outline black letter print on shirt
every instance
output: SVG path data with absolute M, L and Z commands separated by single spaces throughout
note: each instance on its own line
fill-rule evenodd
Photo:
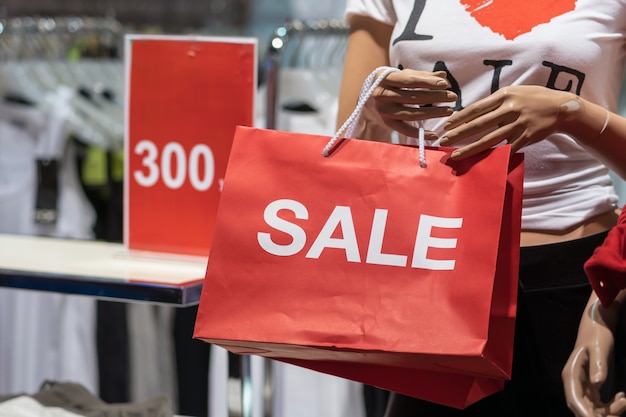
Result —
M 512 60 L 485 60 L 482 62 L 486 65 L 491 65 L 494 69 L 494 74 L 492 79 L 491 90 L 492 94 L 497 91 L 500 87 L 500 75 L 503 67 L 512 65 Z
M 434 37 L 430 35 L 424 35 L 416 34 L 415 31 L 424 9 L 425 8 L 426 0 L 415 0 L 414 4 L 413 9 L 409 18 L 406 26 L 402 34 L 397 38 L 393 41 L 392 45 L 394 45 L 398 42 L 408 40 L 429 40 Z
M 575 94 L 580 95 L 581 88 L 585 78 L 585 74 L 581 72 L 568 67 L 558 65 L 547 61 L 543 61 L 542 64 L 547 67 L 551 68 L 551 73 L 546 87 L 556 90 L 571 92 L 573 84 L 572 85 L 573 79 L 567 79 L 567 83 L 565 88 L 558 88 L 556 84 L 557 78 L 561 73 L 565 73 L 571 75 L 577 79 L 577 83 L 575 91 Z
M 459 84 L 447 67 L 443 61 L 438 61 L 435 65 L 433 69 L 434 72 L 441 71 L 445 71 L 447 75 L 447 79 L 450 84 L 450 90 L 457 94 L 458 98 L 455 104 L 454 111 L 461 111 L 464 107 L 462 103 L 462 92 Z M 503 67 L 512 65 L 512 60 L 484 60 L 483 63 L 494 68 L 494 72 L 491 85 L 491 93 L 493 93 L 500 88 L 500 75 Z

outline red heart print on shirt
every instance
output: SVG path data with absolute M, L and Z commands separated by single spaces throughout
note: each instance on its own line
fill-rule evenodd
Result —
M 484 27 L 490 28 L 494 32 L 502 35 L 508 40 L 513 40 L 518 36 L 529 32 L 535 27 L 541 24 L 548 23 L 553 18 L 574 10 L 577 0 L 542 0 L 534 2 L 519 0 L 460 0 L 466 9 L 475 20 Z

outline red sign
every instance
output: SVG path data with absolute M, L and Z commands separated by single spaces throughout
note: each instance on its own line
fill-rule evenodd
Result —
M 125 240 L 127 249 L 190 255 L 207 256 L 210 249 L 217 208 L 236 125 L 252 126 L 253 121 L 257 63 L 255 38 L 221 38 L 182 36 L 142 36 L 128 35 L 126 42 L 127 120 L 125 150 Z

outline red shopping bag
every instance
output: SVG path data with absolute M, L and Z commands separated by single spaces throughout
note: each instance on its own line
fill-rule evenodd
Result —
M 505 379 L 510 378 L 516 302 L 523 165 L 521 156 L 511 157 L 509 146 L 496 148 L 465 161 L 450 161 L 450 149 L 425 149 L 426 167 L 420 167 L 417 148 L 357 140 L 344 140 L 328 158 L 321 155 L 329 137 L 239 127 L 236 132 L 216 220 L 216 227 L 193 336 L 241 354 L 257 354 L 451 406 L 461 408 L 501 389 Z

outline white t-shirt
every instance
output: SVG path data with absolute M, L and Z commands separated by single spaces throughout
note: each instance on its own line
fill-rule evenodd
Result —
M 624 66 L 626 26 L 626 2 L 613 0 L 559 0 L 547 2 L 540 0 L 524 1 L 514 0 L 347 0 L 347 15 L 364 15 L 394 27 L 390 45 L 390 65 L 421 70 L 446 70 L 453 89 L 459 94 L 457 110 L 487 96 L 502 86 L 513 85 L 538 85 L 575 93 L 610 110 L 616 110 Z M 569 228 L 588 218 L 615 208 L 618 200 L 606 167 L 597 161 L 573 139 L 563 134 L 555 134 L 538 143 L 525 148 L 525 178 L 522 229 L 551 230 Z M 424 128 L 441 133 L 445 118 L 426 120 Z

